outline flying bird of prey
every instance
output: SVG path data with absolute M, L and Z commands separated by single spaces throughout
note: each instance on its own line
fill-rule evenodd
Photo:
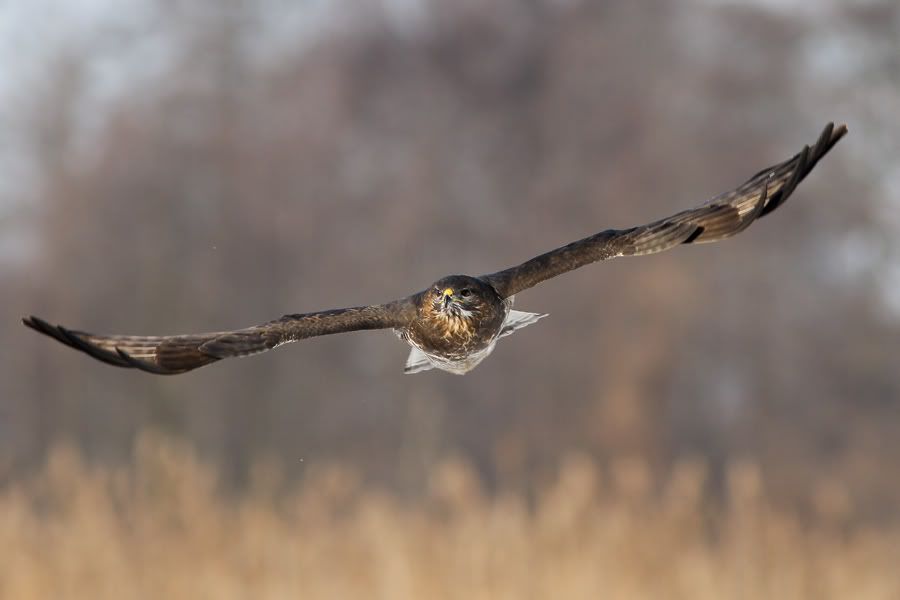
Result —
M 454 275 L 439 279 L 425 290 L 385 304 L 288 315 L 258 326 L 227 332 L 156 337 L 146 336 L 97 335 L 52 325 L 34 316 L 23 319 L 25 325 L 108 364 L 166 375 L 183 373 L 226 358 L 248 356 L 311 337 L 362 330 L 391 329 L 412 348 L 405 366 L 406 374 L 437 368 L 461 375 L 471 370 L 491 353 L 499 339 L 547 315 L 512 310 L 513 296 L 548 279 L 595 262 L 621 256 L 637 256 L 665 251 L 679 245 L 714 242 L 733 236 L 781 206 L 822 157 L 847 133 L 847 127 L 828 124 L 813 147 L 806 146 L 790 159 L 759 172 L 737 188 L 719 195 L 698 207 L 680 212 L 667 218 L 636 227 L 606 230 L 540 255 L 512 268 L 477 277 Z

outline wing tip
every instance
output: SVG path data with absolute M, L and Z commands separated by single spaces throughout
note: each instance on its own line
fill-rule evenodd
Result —
M 165 361 L 150 361 L 137 358 L 115 344 L 116 337 L 95 336 L 81 331 L 70 330 L 60 325 L 53 325 L 34 315 L 22 316 L 22 323 L 27 327 L 49 337 L 66 346 L 84 353 L 97 360 L 110 365 L 122 368 L 133 368 L 149 373 L 160 375 L 172 375 L 184 373 L 219 360 L 217 356 L 199 356 L 197 361 L 187 364 L 175 362 L 167 365 Z M 103 345 L 95 343 L 92 339 L 98 339 L 103 341 Z
M 813 148 L 812 157 L 809 167 L 811 169 L 819 159 L 825 155 L 841 139 L 849 133 L 849 129 L 846 123 L 835 124 L 834 122 L 828 122 L 823 129 L 819 138 Z
M 70 330 L 60 325 L 53 325 L 34 315 L 31 315 L 22 319 L 24 325 L 42 334 L 52 338 L 66 346 L 82 352 L 100 361 L 114 366 L 128 368 L 129 364 L 115 354 L 96 345 L 80 337 L 81 332 Z
M 37 332 L 52 338 L 62 343 L 71 347 L 75 347 L 66 335 L 67 331 L 61 325 L 53 325 L 34 315 L 21 318 L 25 326 Z
M 814 168 L 818 163 L 850 130 L 844 122 L 836 126 L 833 122 L 828 122 L 823 129 L 819 137 L 813 146 L 805 145 L 801 151 L 792 160 L 797 161 L 792 176 L 781 188 L 771 195 L 768 202 L 756 218 L 766 216 L 781 206 L 792 194 L 796 188 Z
M 29 315 L 21 318 L 22 322 L 25 326 L 37 331 L 42 332 L 44 327 L 51 327 L 47 322 L 34 315 Z
M 833 122 L 828 123 L 833 127 L 832 137 L 840 138 L 844 136 L 849 133 L 849 126 L 845 123 L 841 123 L 835 126 Z

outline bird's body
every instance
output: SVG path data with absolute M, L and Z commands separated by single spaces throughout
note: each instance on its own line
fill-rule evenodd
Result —
M 456 374 L 464 374 L 476 366 L 492 352 L 499 338 L 536 321 L 545 315 L 512 311 L 513 297 L 504 298 L 488 283 L 480 278 L 454 274 L 437 281 L 416 300 L 416 315 L 406 327 L 396 329 L 397 335 L 412 347 L 405 369 L 406 374 L 436 368 Z
M 416 317 L 406 326 L 397 330 L 398 336 L 427 358 L 431 365 L 447 371 L 461 374 L 473 368 L 491 352 L 510 309 L 511 301 L 501 298 L 491 286 L 476 278 L 464 276 L 449 276 L 438 281 L 422 294 L 418 302 Z
M 412 373 L 435 368 L 462 375 L 472 369 L 493 351 L 498 339 L 534 322 L 546 315 L 513 311 L 513 296 L 546 280 L 594 262 L 621 256 L 634 256 L 664 251 L 679 245 L 719 241 L 743 231 L 753 222 L 778 208 L 819 161 L 847 132 L 846 126 L 827 125 L 813 147 L 808 146 L 788 160 L 761 171 L 740 186 L 697 207 L 645 225 L 620 230 L 609 229 L 547 252 L 509 269 L 477 277 L 455 275 L 442 278 L 421 292 L 384 304 L 288 315 L 256 327 L 226 332 L 176 336 L 105 336 L 70 330 L 33 317 L 24 318 L 25 325 L 104 362 L 121 367 L 135 368 L 157 374 L 179 374 L 225 358 L 254 355 L 284 344 L 316 336 L 371 329 L 392 329 L 412 347 L 404 372 Z

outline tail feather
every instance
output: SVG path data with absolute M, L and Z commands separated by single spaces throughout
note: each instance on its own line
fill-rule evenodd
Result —
M 509 335 L 517 330 L 532 324 L 549 315 L 543 314 L 519 311 L 515 310 L 510 310 L 503 325 L 500 333 L 498 337 L 503 337 Z
M 404 374 L 412 374 L 428 370 L 433 369 L 434 365 L 422 351 L 415 347 L 412 347 L 404 368 Z

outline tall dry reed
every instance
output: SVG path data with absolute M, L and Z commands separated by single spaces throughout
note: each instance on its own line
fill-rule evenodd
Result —
M 384 598 L 388 599 L 607 598 L 900 598 L 900 529 L 854 526 L 849 501 L 841 488 L 825 485 L 812 493 L 810 515 L 794 515 L 769 503 L 758 470 L 751 464 L 735 464 L 728 471 L 725 502 L 713 502 L 705 492 L 706 471 L 700 463 L 679 463 L 664 481 L 657 481 L 641 461 L 619 461 L 601 472 L 588 458 L 573 456 L 562 465 L 557 479 L 528 502 L 515 493 L 485 494 L 465 462 L 450 459 L 434 472 L 428 496 L 406 502 L 360 484 L 354 473 L 336 466 L 311 473 L 300 487 L 284 490 L 276 468 L 259 464 L 248 493 L 226 500 L 217 489 L 215 473 L 182 445 L 154 436 L 141 437 L 132 466 L 120 469 L 88 467 L 72 449 L 57 448 L 41 473 L 8 486 L 0 495 L 0 595 L 4 598 Z

